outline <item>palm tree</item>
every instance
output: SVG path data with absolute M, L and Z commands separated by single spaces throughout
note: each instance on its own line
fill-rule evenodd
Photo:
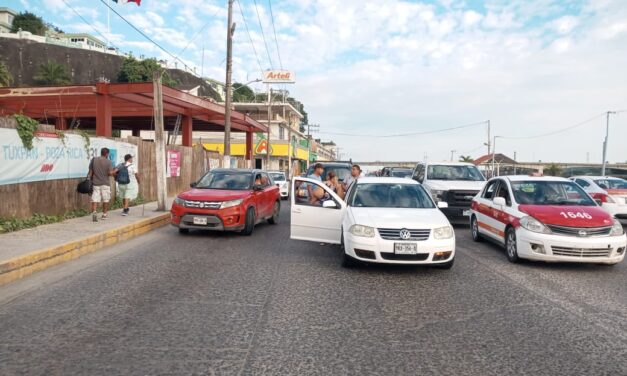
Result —
M 0 62 L 0 87 L 9 86 L 13 83 L 13 78 L 11 74 L 6 66 L 3 62 Z
M 551 176 L 560 176 L 561 174 L 562 168 L 558 165 L 554 163 L 551 164 L 543 169 L 544 173 L 544 175 Z
M 65 85 L 71 83 L 70 78 L 64 66 L 53 61 L 49 61 L 46 63 L 42 63 L 39 68 L 34 78 L 39 84 L 48 85 Z
M 466 156 L 462 155 L 459 157 L 459 161 L 462 162 L 466 162 L 470 163 L 475 161 L 474 160 L 471 156 Z

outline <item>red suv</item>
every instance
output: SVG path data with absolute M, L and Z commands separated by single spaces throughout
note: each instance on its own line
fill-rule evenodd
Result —
M 188 233 L 190 229 L 226 231 L 240 231 L 244 235 L 251 235 L 256 224 L 266 219 L 271 224 L 278 223 L 280 208 L 280 192 L 267 173 L 259 170 L 235 169 L 216 169 L 207 173 L 196 182 L 191 184 L 191 189 L 181 193 L 175 199 L 171 209 L 171 224 L 179 228 L 179 233 Z

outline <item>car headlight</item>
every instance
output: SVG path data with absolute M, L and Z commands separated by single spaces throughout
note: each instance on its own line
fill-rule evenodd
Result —
M 437 239 L 449 239 L 453 237 L 454 236 L 454 232 L 452 227 L 450 226 L 444 226 L 446 227 L 442 227 L 434 229 L 433 234 L 434 232 L 434 238 Z
M 220 209 L 223 209 L 232 207 L 240 205 L 243 201 L 243 199 L 237 199 L 235 200 L 225 201 L 221 203 Z
M 622 225 L 618 220 L 614 219 L 614 221 L 610 234 L 610 236 L 620 236 L 624 234 L 623 226 Z
M 442 200 L 444 195 L 446 191 L 440 190 L 432 190 L 430 191 L 433 198 L 436 202 Z
M 181 206 L 185 206 L 185 202 L 186 202 L 185 200 L 177 196 L 174 200 L 174 203 Z
M 351 227 L 349 231 L 350 233 L 356 236 L 365 237 L 374 237 L 375 235 L 375 229 L 372 227 L 357 224 L 352 226 Z
M 529 216 L 526 216 L 522 218 L 521 217 L 520 222 L 521 226 L 526 229 L 533 232 L 549 234 L 551 233 L 551 230 L 542 223 L 534 218 Z

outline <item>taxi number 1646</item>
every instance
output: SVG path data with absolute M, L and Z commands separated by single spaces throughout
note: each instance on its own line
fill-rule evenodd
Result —
M 590 213 L 580 212 L 576 212 L 578 213 L 572 212 L 560 212 L 559 214 L 565 218 L 570 218 L 575 219 L 579 218 L 584 219 L 592 219 L 592 215 L 588 214 Z

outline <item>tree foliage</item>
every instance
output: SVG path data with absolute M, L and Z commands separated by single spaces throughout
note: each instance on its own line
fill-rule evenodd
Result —
M 118 75 L 118 82 L 151 82 L 153 78 L 153 73 L 159 69 L 163 69 L 158 63 L 155 58 L 146 59 L 142 60 L 138 60 L 132 57 L 127 57 L 124 61 Z M 162 77 L 162 83 L 167 86 L 175 87 L 179 84 L 174 78 L 173 80 L 166 69 Z
M 44 36 L 47 29 L 46 23 L 44 22 L 42 18 L 30 12 L 26 11 L 27 12 L 22 12 L 15 16 L 12 25 L 11 32 L 16 33 L 20 30 L 31 32 L 33 34 L 37 35 Z
M 466 156 L 462 155 L 459 157 L 459 161 L 461 162 L 465 162 L 470 163 L 474 161 L 474 159 L 470 156 Z
M 560 176 L 562 171 L 562 167 L 554 163 L 553 163 L 543 169 L 544 173 L 544 175 L 551 176 Z
M 0 87 L 11 86 L 12 82 L 13 82 L 13 78 L 7 67 L 4 63 L 0 61 Z
M 253 102 L 255 99 L 255 94 L 253 90 L 248 86 L 241 83 L 233 83 L 233 102 Z
M 42 63 L 39 67 L 34 77 L 35 81 L 40 84 L 45 85 L 66 85 L 71 83 L 70 77 L 66 69 L 63 65 L 59 64 L 54 61 L 49 61 L 46 63 Z

